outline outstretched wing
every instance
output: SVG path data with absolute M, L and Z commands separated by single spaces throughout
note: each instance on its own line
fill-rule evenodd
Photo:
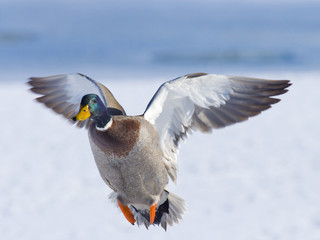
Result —
M 288 80 L 278 80 L 276 81 L 244 77 L 228 76 L 200 73 L 184 76 L 165 83 L 161 86 L 153 97 L 144 114 L 144 118 L 154 125 L 158 131 L 162 150 L 164 154 L 166 167 L 172 180 L 175 181 L 176 176 L 177 162 L 176 157 L 180 140 L 186 137 L 189 130 L 199 130 L 203 132 L 209 132 L 214 128 L 221 128 L 239 122 L 243 121 L 269 108 L 280 100 L 272 97 L 287 92 L 286 88 L 291 85 Z
M 87 94 L 93 93 L 98 95 L 106 106 L 108 106 L 108 110 L 114 115 L 125 115 L 125 111 L 116 100 L 108 89 L 100 83 L 84 75 L 78 73 L 76 74 L 67 74 L 35 78 L 37 77 L 31 77 L 28 83 L 32 86 L 30 90 L 43 96 L 37 98 L 37 100 L 53 110 L 57 113 L 62 115 L 66 118 L 69 119 L 76 114 L 79 110 L 80 103 L 83 96 Z M 77 122 L 78 127 L 88 126 L 89 120 L 81 122 Z

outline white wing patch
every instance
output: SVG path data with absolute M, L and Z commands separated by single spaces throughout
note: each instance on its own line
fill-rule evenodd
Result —
M 83 75 L 75 74 L 69 74 L 67 78 L 65 89 L 67 92 L 67 94 L 70 98 L 69 102 L 76 103 L 80 103 L 81 100 L 84 95 L 92 93 L 98 95 L 106 107 L 106 100 L 97 84 L 96 85 L 95 81 Z
M 180 140 L 185 138 L 190 130 L 199 130 L 205 132 L 210 132 L 212 128 L 219 128 L 248 119 L 248 117 L 253 116 L 270 107 L 270 105 L 280 100 L 269 97 L 286 92 L 285 88 L 289 86 L 288 81 L 284 80 L 275 81 L 249 78 L 235 77 L 230 77 L 221 75 L 207 74 L 195 74 L 184 76 L 166 83 L 161 86 L 156 93 L 149 104 L 144 114 L 144 118 L 154 125 L 158 131 L 160 140 L 160 144 L 164 155 L 164 162 L 173 181 L 175 181 L 176 177 L 178 147 Z

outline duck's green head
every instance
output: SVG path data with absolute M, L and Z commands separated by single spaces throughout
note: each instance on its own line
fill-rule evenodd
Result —
M 75 115 L 72 119 L 75 121 L 83 121 L 89 118 L 94 118 L 102 116 L 106 111 L 106 107 L 105 106 L 102 102 L 99 96 L 95 94 L 88 94 L 84 96 L 83 97 L 80 104 L 80 109 L 77 115 Z

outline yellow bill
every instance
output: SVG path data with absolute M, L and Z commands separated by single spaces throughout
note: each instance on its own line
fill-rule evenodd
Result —
M 72 119 L 75 121 L 83 121 L 87 119 L 91 116 L 88 106 L 87 104 L 86 106 L 82 107 L 77 115 L 75 115 Z

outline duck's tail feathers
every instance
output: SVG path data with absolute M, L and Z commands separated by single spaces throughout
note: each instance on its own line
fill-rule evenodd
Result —
M 172 225 L 179 222 L 182 218 L 182 216 L 185 210 L 185 203 L 183 199 L 176 195 L 165 190 L 161 196 L 160 200 L 156 208 L 156 212 L 155 219 L 152 225 L 159 225 L 166 230 L 168 225 Z M 150 225 L 149 218 L 150 215 L 149 210 L 142 210 L 130 204 L 130 208 L 134 215 L 136 222 L 138 226 L 143 225 L 148 229 Z

